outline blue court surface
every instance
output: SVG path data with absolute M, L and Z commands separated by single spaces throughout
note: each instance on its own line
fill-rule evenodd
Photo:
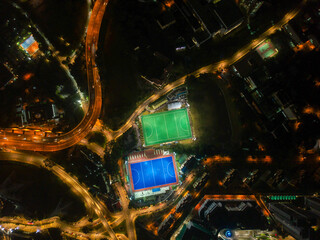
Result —
M 178 183 L 177 175 L 172 156 L 167 156 L 169 157 L 160 158 L 152 160 L 135 163 L 131 163 L 129 168 L 130 170 L 131 180 L 133 187 L 134 191 L 140 190 L 144 190 L 152 188 L 157 188 Z
M 33 36 L 31 35 L 29 38 L 24 41 L 21 45 L 25 50 L 35 42 L 35 40 Z

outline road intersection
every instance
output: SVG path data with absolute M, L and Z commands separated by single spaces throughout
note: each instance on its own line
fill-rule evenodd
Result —
M 116 185 L 119 191 L 120 199 L 123 209 L 120 213 L 114 214 L 109 212 L 107 208 L 98 200 L 92 196 L 84 186 L 74 177 L 65 172 L 61 166 L 55 164 L 50 167 L 46 166 L 44 162 L 47 158 L 42 155 L 34 153 L 22 152 L 17 152 L 16 150 L 46 151 L 46 152 L 62 150 L 78 143 L 91 131 L 99 117 L 102 103 L 102 96 L 100 78 L 95 58 L 98 45 L 99 34 L 102 21 L 108 0 L 97 0 L 92 11 L 87 29 L 86 46 L 86 58 L 89 100 L 88 110 L 84 118 L 77 127 L 69 132 L 60 135 L 27 129 L 0 129 L 0 146 L 8 150 L 5 152 L 0 152 L 0 160 L 26 163 L 45 168 L 53 173 L 69 186 L 76 195 L 82 199 L 89 213 L 93 215 L 97 216 L 97 220 L 102 225 L 101 232 L 95 233 L 96 237 L 105 236 L 104 230 L 110 239 L 127 239 L 125 235 L 115 233 L 112 228 L 118 226 L 121 222 L 125 221 L 129 239 L 136 239 L 135 221 L 138 216 L 145 215 L 171 207 L 171 203 L 164 203 L 144 209 L 129 209 L 129 202 L 126 191 L 120 183 Z M 145 109 L 150 104 L 168 93 L 175 88 L 184 84 L 187 77 L 192 75 L 197 76 L 206 73 L 212 73 L 231 65 L 239 60 L 248 53 L 255 48 L 269 36 L 274 33 L 299 13 L 301 5 L 288 13 L 276 24 L 271 27 L 257 38 L 242 48 L 230 57 L 221 61 L 208 65 L 182 77 L 166 86 L 151 96 L 138 107 L 121 128 L 115 131 L 107 130 L 108 140 L 116 139 L 132 127 L 135 120 Z M 26 226 L 26 220 L 21 218 L 19 219 L 0 218 L 0 223 L 11 228 L 14 226 L 23 226 L 31 232 L 51 225 L 61 228 L 63 231 L 77 233 L 80 239 L 87 239 L 95 236 L 88 234 L 86 235 L 79 232 L 81 226 L 79 222 L 71 226 L 61 221 L 57 218 L 48 219 L 39 221 L 34 227 Z M 175 193 L 175 197 L 181 196 L 184 192 L 187 182 L 179 187 Z M 308 0 L 303 0 L 301 4 L 305 4 Z M 114 218 L 113 222 L 109 221 Z
M 102 98 L 101 85 L 99 73 L 96 63 L 96 53 L 98 46 L 98 42 L 101 25 L 108 0 L 97 0 L 92 11 L 87 29 L 86 46 L 86 56 L 87 74 L 89 98 L 89 103 L 88 110 L 83 119 L 74 129 L 67 133 L 59 134 L 50 133 L 40 130 L 22 129 L 12 128 L 0 129 L 0 146 L 5 147 L 23 150 L 42 151 L 57 151 L 67 148 L 76 144 L 84 138 L 92 129 L 96 123 L 100 114 L 102 103 Z M 141 104 L 137 108 L 122 127 L 115 131 L 109 130 L 108 136 L 108 140 L 116 139 L 122 135 L 131 128 L 135 120 L 145 109 L 148 105 L 168 93 L 175 88 L 184 84 L 187 77 L 192 75 L 197 77 L 202 74 L 215 72 L 233 64 L 239 60 L 265 40 L 266 38 L 280 29 L 300 12 L 301 8 L 308 0 L 303 0 L 299 6 L 289 12 L 277 23 L 271 27 L 254 40 L 239 50 L 230 57 L 220 61 L 201 68 L 191 73 L 186 75 L 167 85 L 151 96 Z

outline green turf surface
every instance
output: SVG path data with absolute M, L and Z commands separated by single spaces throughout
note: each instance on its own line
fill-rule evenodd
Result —
M 145 145 L 148 146 L 167 142 L 187 139 L 192 137 L 192 134 L 187 109 L 179 109 L 170 111 L 157 113 L 146 115 L 144 115 L 141 117 L 143 133 L 145 141 Z
M 269 58 L 270 57 L 276 53 L 273 49 L 271 49 L 267 51 L 263 54 L 264 56 L 264 58 Z
M 270 45 L 266 42 L 262 44 L 258 47 L 258 52 L 259 50 L 261 54 L 262 53 L 266 51 L 270 48 Z

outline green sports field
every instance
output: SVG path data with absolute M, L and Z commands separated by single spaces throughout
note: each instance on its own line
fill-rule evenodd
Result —
M 187 139 L 192 137 L 192 134 L 187 109 L 177 109 L 179 110 L 174 110 L 163 112 L 146 115 L 143 115 L 141 118 L 143 133 L 145 141 L 145 145 L 148 146 L 156 144 Z

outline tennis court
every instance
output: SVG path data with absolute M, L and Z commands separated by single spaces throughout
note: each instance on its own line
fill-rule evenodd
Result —
M 167 156 L 150 160 L 133 163 L 128 164 L 132 189 L 134 191 L 138 191 L 162 187 L 177 184 L 178 182 L 178 177 L 173 155 L 169 155 L 171 156 Z
M 179 109 L 170 111 L 151 114 L 147 115 L 143 115 L 141 118 L 143 133 L 146 146 L 168 142 L 182 140 L 187 139 L 192 137 L 192 133 L 188 114 L 187 109 Z
M 270 39 L 266 40 L 257 47 L 256 49 L 260 56 L 264 59 L 272 57 L 278 53 L 278 50 L 276 49 L 271 41 L 272 40 L 268 40 Z

